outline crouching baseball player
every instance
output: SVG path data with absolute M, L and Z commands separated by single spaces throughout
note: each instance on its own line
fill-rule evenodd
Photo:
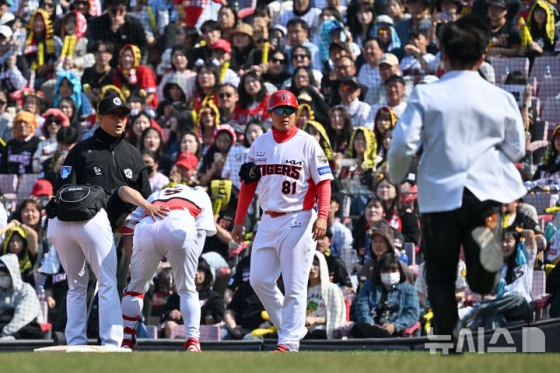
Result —
M 171 264 L 177 290 L 181 299 L 180 309 L 184 319 L 186 341 L 184 345 L 185 351 L 200 352 L 199 336 L 200 316 L 201 309 L 195 285 L 195 278 L 198 266 L 198 259 L 202 251 L 206 236 L 217 234 L 210 199 L 203 188 L 186 186 L 179 184 L 172 188 L 166 188 L 152 194 L 147 200 L 153 205 L 167 206 L 170 210 L 169 215 L 162 219 L 154 220 L 146 216 L 144 209 L 139 207 L 132 214 L 122 231 L 122 235 L 133 234 L 133 249 L 130 266 L 131 280 L 122 300 L 122 313 L 124 324 L 124 337 L 122 346 L 133 349 L 135 345 L 136 328 L 143 306 L 143 299 L 155 271 L 163 255 L 167 257 Z

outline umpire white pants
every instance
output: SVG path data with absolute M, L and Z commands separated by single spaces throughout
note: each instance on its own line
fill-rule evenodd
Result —
M 126 292 L 131 292 L 145 294 L 153 276 L 163 255 L 165 254 L 170 263 L 176 286 L 176 290 L 180 297 L 180 309 L 183 316 L 186 339 L 191 338 L 199 339 L 200 331 L 201 306 L 195 284 L 195 278 L 198 266 L 198 261 L 202 248 L 197 245 L 197 232 L 194 218 L 188 211 L 173 210 L 165 219 L 155 221 L 150 217 L 146 217 L 136 225 L 133 240 L 133 251 L 130 266 L 131 280 Z M 143 302 L 138 299 L 134 300 L 130 297 L 124 297 L 122 305 L 123 313 L 128 316 L 139 316 L 142 309 Z M 136 302 L 136 307 L 132 302 Z
M 278 343 L 284 345 L 291 351 L 298 351 L 300 341 L 307 333 L 305 322 L 307 302 L 307 284 L 316 246 L 312 236 L 312 226 L 317 217 L 315 210 L 305 210 L 296 213 L 288 214 L 274 218 L 264 214 L 260 223 L 252 248 L 250 271 L 250 283 L 267 311 L 271 320 L 278 330 Z M 279 291 L 276 282 L 281 272 L 285 289 L 285 296 Z
M 88 315 L 86 302 L 88 278 L 88 272 L 86 266 L 86 260 L 96 277 L 99 285 L 99 334 L 102 345 L 120 347 L 123 337 L 123 323 L 117 286 L 116 272 L 117 264 L 117 255 L 112 232 L 106 211 L 102 209 L 91 219 L 87 221 L 67 222 L 56 219 L 50 219 L 47 237 L 54 245 L 59 255 L 61 263 L 66 272 L 69 288 L 67 298 L 67 323 L 65 333 L 68 345 L 86 345 L 88 341 L 86 332 Z

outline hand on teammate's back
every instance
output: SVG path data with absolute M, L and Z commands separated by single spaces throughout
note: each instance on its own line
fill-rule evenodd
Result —
M 145 208 L 145 210 L 146 214 L 152 217 L 155 222 L 157 217 L 161 219 L 165 218 L 169 213 L 170 209 L 166 206 L 156 205 L 151 204 Z

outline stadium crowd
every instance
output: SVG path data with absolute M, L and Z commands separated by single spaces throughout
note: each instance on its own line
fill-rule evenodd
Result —
M 297 126 L 317 138 L 334 173 L 327 235 L 319 240 L 309 279 L 306 338 L 326 339 L 406 336 L 427 331 L 431 313 L 422 262 L 422 241 L 416 204 L 416 164 L 403 184 L 395 184 L 389 178 L 387 156 L 395 126 L 406 107 L 410 93 L 416 84 L 432 84 L 445 73 L 437 38 L 444 24 L 472 11 L 487 20 L 491 36 L 487 60 L 478 71 L 483 78 L 516 94 L 527 132 L 527 157 L 517 166 L 527 182 L 528 194 L 547 196 L 549 205 L 555 205 L 560 175 L 560 127 L 548 132 L 538 99 L 560 65 L 559 59 L 543 61 L 559 53 L 560 17 L 556 0 L 325 0 L 263 1 L 191 0 L 0 0 L 0 189 L 3 195 L 0 211 L 0 339 L 36 338 L 52 324 L 53 332 L 64 333 L 66 278 L 55 249 L 46 236 L 45 204 L 54 195 L 53 186 L 69 150 L 79 141 L 93 136 L 99 126 L 96 106 L 104 97 L 119 96 L 131 110 L 125 139 L 141 151 L 153 191 L 179 183 L 204 186 L 212 200 L 218 233 L 206 241 L 196 280 L 202 307 L 201 324 L 218 326 L 213 339 L 254 339 L 276 333 L 248 280 L 252 236 L 257 232 L 261 213 L 255 201 L 245 222 L 245 244 L 239 245 L 231 237 L 241 181 L 237 175 L 251 143 L 272 127 L 266 105 L 270 94 L 282 88 L 293 92 L 298 99 Z M 537 303 L 533 271 L 545 274 L 551 316 L 560 316 L 560 271 L 554 268 L 560 257 L 560 235 L 556 238 L 557 219 L 544 227 L 544 213 L 522 199 L 502 206 L 504 265 L 500 283 L 493 294 L 483 298 L 469 291 L 463 262 L 457 267 L 457 302 L 464 326 L 496 328 L 514 321 L 528 321 L 543 303 Z M 142 325 L 155 325 L 159 338 L 177 338 L 183 321 L 168 264 L 164 257 L 147 296 Z M 91 338 L 96 338 L 94 306 L 90 324 Z M 555 99 L 560 92 L 560 80 L 549 96 Z M 514 61 L 524 61 L 518 70 Z

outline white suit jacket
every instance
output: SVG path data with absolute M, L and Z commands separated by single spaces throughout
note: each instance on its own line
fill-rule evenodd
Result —
M 512 95 L 482 79 L 475 71 L 449 71 L 437 82 L 416 86 L 408 102 L 407 108 L 395 127 L 388 155 L 390 177 L 393 182 L 401 182 L 408 172 L 412 158 L 422 145 L 423 149 L 418 170 L 418 194 L 419 211 L 423 213 L 451 211 L 461 207 L 464 187 L 468 188 L 480 201 L 491 200 L 507 203 L 523 196 L 526 192 L 519 173 L 513 163 L 525 156 L 525 134 L 518 106 Z

